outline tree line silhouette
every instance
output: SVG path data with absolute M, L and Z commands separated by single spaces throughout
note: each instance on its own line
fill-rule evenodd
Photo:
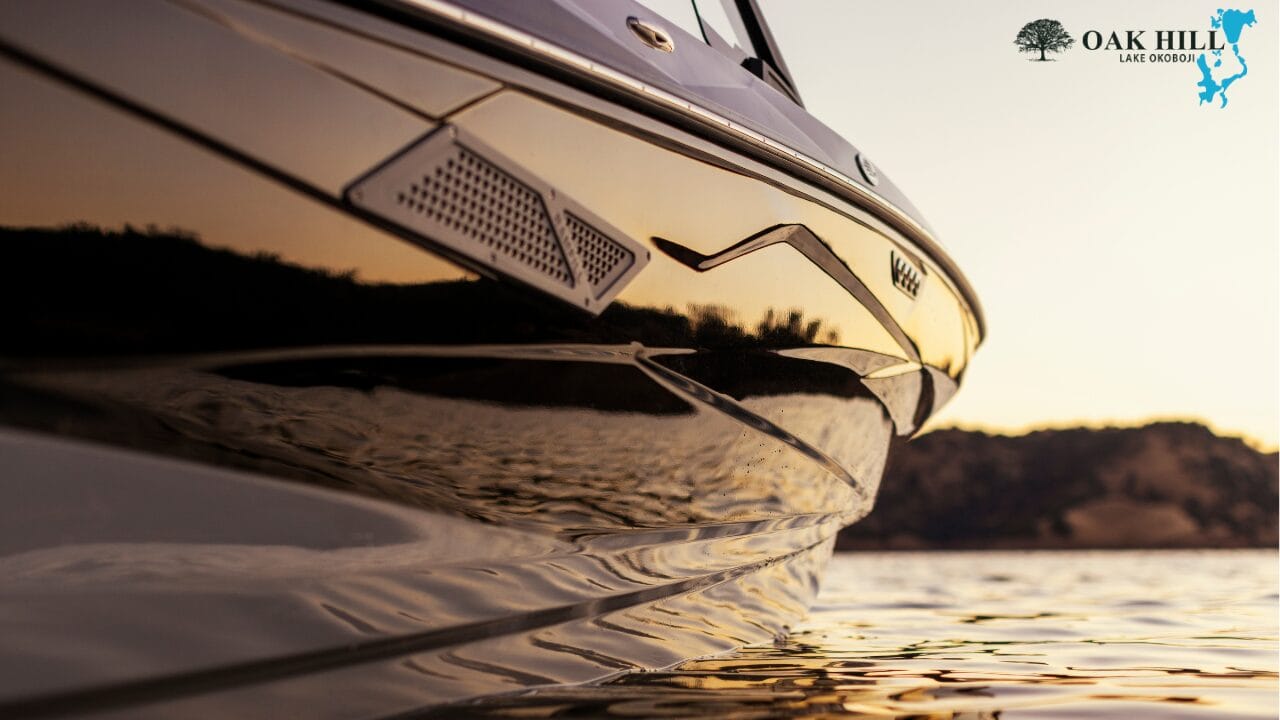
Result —
M 821 319 L 807 319 L 801 310 L 769 311 L 753 326 L 740 322 L 730 308 L 714 304 L 690 305 L 686 310 L 632 306 L 618 301 L 596 318 L 506 284 L 486 279 L 440 281 L 406 285 L 362 282 L 357 270 L 304 267 L 267 252 L 245 253 L 205 245 L 197 234 L 179 228 L 133 227 L 111 230 L 83 223 L 57 227 L 0 227 L 0 243 L 7 267 L 16 269 L 0 290 L 14 321 L 0 339 L 0 346 L 7 355 L 110 354 L 208 351 L 339 343 L 641 342 L 653 346 L 696 347 L 788 347 L 840 340 Z

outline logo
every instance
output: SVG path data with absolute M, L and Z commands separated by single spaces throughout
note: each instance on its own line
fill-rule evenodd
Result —
M 894 286 L 912 298 L 917 297 L 922 281 L 920 271 L 907 259 L 891 251 L 891 276 Z
M 1243 11 L 1232 9 L 1218 9 L 1211 19 L 1212 33 L 1221 29 L 1225 40 L 1230 46 L 1232 55 L 1227 59 L 1231 63 L 1224 69 L 1223 48 L 1208 49 L 1213 59 L 1207 54 L 1201 53 L 1195 62 L 1202 76 L 1197 85 L 1201 89 L 1199 93 L 1200 104 L 1213 101 L 1215 97 L 1221 98 L 1219 108 L 1225 108 L 1228 101 L 1226 93 L 1231 84 L 1248 74 L 1248 68 L 1244 57 L 1241 53 L 1239 43 L 1243 29 L 1256 23 L 1254 10 Z
M 1039 53 L 1039 57 L 1030 59 L 1043 62 L 1053 60 L 1045 56 L 1047 52 L 1057 53 L 1070 48 L 1075 42 L 1058 20 L 1041 19 L 1027 23 L 1018 33 L 1014 42 L 1020 52 Z
M 1087 29 L 1080 35 L 1081 47 L 1088 52 L 1113 53 L 1119 63 L 1129 65 L 1194 65 L 1196 70 L 1192 73 L 1200 105 L 1216 102 L 1220 109 L 1228 105 L 1227 90 L 1248 73 L 1248 66 L 1241 48 L 1246 29 L 1257 23 L 1255 10 L 1219 9 L 1209 18 L 1209 27 L 1196 29 Z M 1017 34 L 1014 43 L 1019 52 L 1038 54 L 1033 61 L 1050 61 L 1048 54 L 1062 52 L 1072 47 L 1076 42 L 1058 20 L 1040 19 L 1026 23 Z

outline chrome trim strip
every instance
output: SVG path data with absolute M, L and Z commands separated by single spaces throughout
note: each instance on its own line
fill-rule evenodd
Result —
M 711 407 L 744 425 L 787 444 L 819 465 L 829 473 L 842 481 L 862 500 L 868 500 L 866 487 L 840 463 L 825 452 L 747 408 L 730 396 L 716 391 L 666 367 L 647 356 L 642 349 L 635 354 L 635 366 L 660 385 L 680 396 Z
M 463 9 L 443 0 L 393 0 L 399 3 L 417 8 L 479 32 L 496 37 L 599 79 L 728 132 L 754 146 L 798 163 L 826 178 L 882 214 L 927 250 L 929 255 L 945 254 L 932 234 L 912 217 L 888 201 L 858 184 L 855 180 L 840 171 L 706 108 L 647 84 L 624 73 L 591 60 L 568 49 L 541 39 L 491 18 Z M 971 287 L 948 257 L 945 261 L 930 257 L 942 266 L 960 291 L 961 296 L 975 318 L 980 335 L 985 335 L 985 319 Z
M 866 308 L 899 345 L 909 360 L 915 363 L 921 362 L 918 348 L 876 296 L 838 256 L 816 235 L 806 226 L 798 224 L 787 224 L 766 229 L 712 255 L 704 255 L 669 240 L 655 237 L 651 239 L 658 248 L 681 263 L 699 272 L 705 272 L 762 248 L 781 243 L 790 245 L 839 284 L 862 305 Z

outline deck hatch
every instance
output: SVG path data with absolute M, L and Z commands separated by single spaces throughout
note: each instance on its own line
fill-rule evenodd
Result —
M 424 247 L 447 249 L 505 277 L 527 284 L 598 315 L 646 263 L 650 254 L 640 244 L 503 155 L 452 125 L 440 128 L 353 183 L 345 194 L 349 203 L 405 230 Z

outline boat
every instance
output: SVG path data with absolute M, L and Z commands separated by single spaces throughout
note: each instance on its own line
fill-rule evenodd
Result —
M 676 3 L 660 13 L 632 0 L 374 0 L 134 0 L 125 6 L 81 0 L 0 3 L 0 243 L 5 271 L 0 365 L 0 717 L 387 717 L 669 665 L 785 635 L 811 603 L 838 530 L 871 511 L 890 448 L 912 436 L 956 391 L 986 329 L 976 294 L 888 174 L 808 111 L 756 1 Z

